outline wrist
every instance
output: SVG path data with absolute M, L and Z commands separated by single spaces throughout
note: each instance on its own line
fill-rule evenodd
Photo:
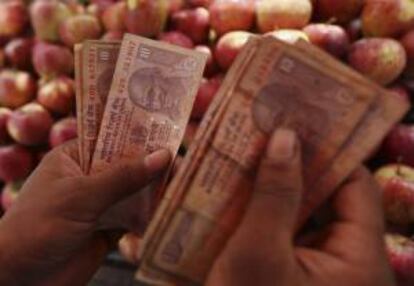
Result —
M 19 258 L 19 254 L 16 252 L 17 248 L 15 246 L 19 238 L 12 237 L 11 233 L 3 220 L 0 219 L 0 285 L 14 285 L 17 279 L 22 273 L 18 268 L 18 264 L 17 259 Z

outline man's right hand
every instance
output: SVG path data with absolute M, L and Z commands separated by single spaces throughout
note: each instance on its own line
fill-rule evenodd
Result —
M 393 275 L 387 261 L 383 238 L 384 228 L 380 192 L 369 172 L 361 167 L 348 180 L 338 191 L 332 203 L 336 213 L 336 221 L 316 236 L 311 245 L 299 246 L 294 244 L 294 230 L 303 192 L 301 157 L 299 143 L 294 133 L 288 130 L 277 130 L 273 136 L 263 157 L 257 178 L 255 188 L 250 205 L 241 224 L 217 260 L 208 278 L 207 285 L 216 286 L 271 285 L 284 286 L 306 285 L 315 286 L 395 286 Z

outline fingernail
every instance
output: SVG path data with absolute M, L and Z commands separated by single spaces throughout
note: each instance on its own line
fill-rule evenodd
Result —
M 168 164 L 169 163 L 171 158 L 170 153 L 169 151 L 165 149 L 161 149 L 150 154 L 145 157 L 144 162 L 146 168 L 148 172 L 152 174 L 157 173 L 165 169 Z
M 286 129 L 279 129 L 275 131 L 269 143 L 267 151 L 267 157 L 273 160 L 280 161 L 285 161 L 294 158 L 296 151 L 297 139 L 296 135 L 293 131 Z

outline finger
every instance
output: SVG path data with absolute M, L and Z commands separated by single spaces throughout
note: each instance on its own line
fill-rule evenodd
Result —
M 142 243 L 142 238 L 136 234 L 132 233 L 128 233 L 123 236 L 119 242 L 119 250 L 122 256 L 129 262 L 137 265 L 138 264 L 140 259 L 139 255 L 140 251 L 140 247 Z
M 375 181 L 367 169 L 361 167 L 352 174 L 344 186 L 341 187 L 335 197 L 334 196 L 333 206 L 339 221 L 358 225 L 364 228 L 370 228 L 382 233 L 384 230 L 384 226 L 381 199 L 381 193 Z
M 279 130 L 274 133 L 271 139 L 260 165 L 256 181 L 255 188 L 250 204 L 240 228 L 242 232 L 255 236 L 254 240 L 258 243 L 268 244 L 274 246 L 279 244 L 275 241 L 280 241 L 287 242 L 292 240 L 295 222 L 301 199 L 302 187 L 302 178 L 301 157 L 299 143 L 294 132 L 287 130 Z M 282 247 L 286 246 L 281 243 Z
M 51 178 L 51 180 L 64 176 L 69 177 L 74 177 L 83 175 L 79 165 L 78 144 L 77 146 L 78 141 L 76 139 L 64 143 L 56 147 L 46 154 L 43 158 L 37 169 L 39 172 L 43 172 L 46 176 Z
M 170 161 L 171 156 L 168 150 L 160 150 L 142 157 L 135 162 L 123 163 L 106 171 L 84 178 L 84 189 L 88 190 L 88 193 L 91 197 L 91 202 L 95 203 L 99 211 L 104 211 L 109 207 L 126 197 L 142 189 L 147 185 L 155 178 L 160 175 L 162 171 L 166 169 Z

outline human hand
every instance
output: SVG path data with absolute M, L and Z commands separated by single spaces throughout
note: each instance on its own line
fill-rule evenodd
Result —
M 110 207 L 140 190 L 159 174 L 168 164 L 170 157 L 168 151 L 162 150 L 147 156 L 142 156 L 133 161 L 124 163 L 104 172 L 90 176 L 84 176 L 79 168 L 76 142 L 71 142 L 53 150 L 44 158 L 39 166 L 23 186 L 20 197 L 0 221 L 0 268 L 0 285 L 85 285 L 99 266 L 106 254 L 111 244 L 111 234 L 103 231 L 97 231 L 98 221 Z
M 362 168 L 358 169 L 338 191 L 333 200 L 336 220 L 323 231 L 314 237 L 309 245 L 299 245 L 294 242 L 294 233 L 303 191 L 301 157 L 299 143 L 292 131 L 278 129 L 272 137 L 259 169 L 252 199 L 242 222 L 215 263 L 208 278 L 207 285 L 216 286 L 270 285 L 349 286 L 387 286 L 396 285 L 387 261 L 383 237 L 384 229 L 380 193 L 368 171 Z

